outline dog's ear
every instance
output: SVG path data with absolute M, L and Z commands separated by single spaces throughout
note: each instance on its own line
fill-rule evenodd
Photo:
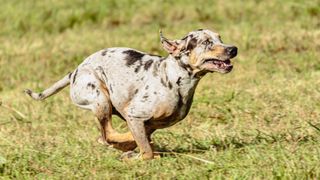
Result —
M 170 40 L 164 37 L 160 29 L 160 38 L 163 48 L 169 53 L 174 56 L 178 56 L 184 51 L 192 51 L 197 45 L 197 38 L 192 35 L 188 35 L 180 40 Z
M 160 32 L 160 40 L 164 49 L 169 53 L 174 56 L 178 56 L 180 53 L 184 48 L 183 48 L 185 45 L 184 41 L 178 40 L 170 40 L 164 37 L 161 31 Z

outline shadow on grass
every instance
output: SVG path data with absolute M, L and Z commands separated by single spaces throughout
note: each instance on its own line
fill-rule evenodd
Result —
M 225 151 L 231 149 L 239 149 L 251 146 L 261 146 L 265 145 L 266 146 L 277 143 L 298 144 L 300 145 L 309 142 L 317 142 L 318 138 L 314 136 L 310 135 L 295 135 L 286 133 L 282 134 L 269 135 L 258 131 L 257 135 L 253 137 L 249 137 L 245 139 L 237 137 L 227 137 L 223 139 L 215 139 L 213 138 L 208 140 L 194 139 L 188 135 L 183 135 L 179 137 L 182 142 L 178 145 L 174 147 L 167 146 L 163 146 L 160 144 L 155 144 L 155 151 L 161 154 L 166 155 L 172 153 L 194 153 L 199 154 L 204 153 L 208 151 Z

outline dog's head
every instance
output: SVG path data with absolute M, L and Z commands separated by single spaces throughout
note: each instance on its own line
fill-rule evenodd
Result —
M 164 37 L 160 31 L 160 36 L 161 42 L 165 50 L 169 53 L 175 58 L 180 61 L 185 65 L 189 66 L 194 72 L 204 74 L 208 72 L 214 72 L 227 73 L 231 71 L 233 67 L 231 63 L 230 59 L 234 58 L 237 54 L 237 47 L 229 45 L 223 43 L 219 34 L 208 30 L 198 29 L 200 30 L 190 32 L 187 36 L 179 40 L 170 40 Z

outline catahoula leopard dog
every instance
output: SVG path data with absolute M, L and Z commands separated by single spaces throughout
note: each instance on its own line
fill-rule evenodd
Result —
M 231 71 L 233 67 L 230 60 L 237 55 L 237 47 L 223 43 L 219 34 L 209 30 L 200 29 L 191 32 L 181 39 L 177 40 L 170 40 L 164 37 L 160 30 L 160 38 L 163 48 L 170 54 L 166 57 L 163 57 L 142 52 L 134 49 L 117 47 L 101 50 L 87 57 L 73 72 L 68 74 L 60 80 L 47 89 L 40 93 L 35 93 L 28 89 L 24 91 L 35 100 L 42 100 L 56 93 L 65 87 L 70 84 L 70 95 L 73 103 L 78 106 L 92 111 L 99 121 L 101 126 L 102 140 L 109 145 L 126 152 L 131 152 L 138 146 L 140 153 L 134 156 L 143 159 L 150 159 L 154 158 L 154 154 L 150 136 L 157 129 L 165 128 L 172 125 L 185 118 L 189 111 L 197 84 L 204 75 L 212 72 L 227 73 Z M 125 120 L 130 131 L 126 133 L 119 133 L 112 126 L 112 115 L 116 115 Z

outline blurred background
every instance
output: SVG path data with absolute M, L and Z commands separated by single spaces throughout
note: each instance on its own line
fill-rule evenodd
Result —
M 254 178 L 263 179 L 267 177 L 294 178 L 320 178 L 320 153 L 319 149 L 320 121 L 320 0 L 271 0 L 267 1 L 257 0 L 242 1 L 206 0 L 157 0 L 153 1 L 145 0 L 71 0 L 67 1 L 55 0 L 0 0 L 0 172 L 1 176 L 9 178 L 79 177 L 136 178 L 201 178 L 205 177 Z M 129 164 L 123 163 L 116 158 L 122 153 L 104 147 L 95 141 L 99 133 L 97 122 L 92 114 L 73 106 L 68 96 L 68 88 L 43 102 L 35 102 L 22 93 L 23 89 L 30 88 L 39 91 L 49 86 L 69 72 L 73 71 L 87 56 L 103 48 L 124 46 L 155 54 L 166 56 L 159 42 L 159 28 L 169 39 L 179 39 L 191 31 L 201 28 L 214 30 L 220 34 L 224 43 L 236 45 L 239 49 L 238 56 L 234 60 L 234 70 L 228 74 L 209 74 L 199 83 L 191 111 L 185 120 L 172 127 L 156 132 L 154 138 L 158 151 L 164 151 L 162 158 L 151 162 L 133 162 Z M 126 125 L 115 117 L 115 123 L 119 131 L 126 131 Z

